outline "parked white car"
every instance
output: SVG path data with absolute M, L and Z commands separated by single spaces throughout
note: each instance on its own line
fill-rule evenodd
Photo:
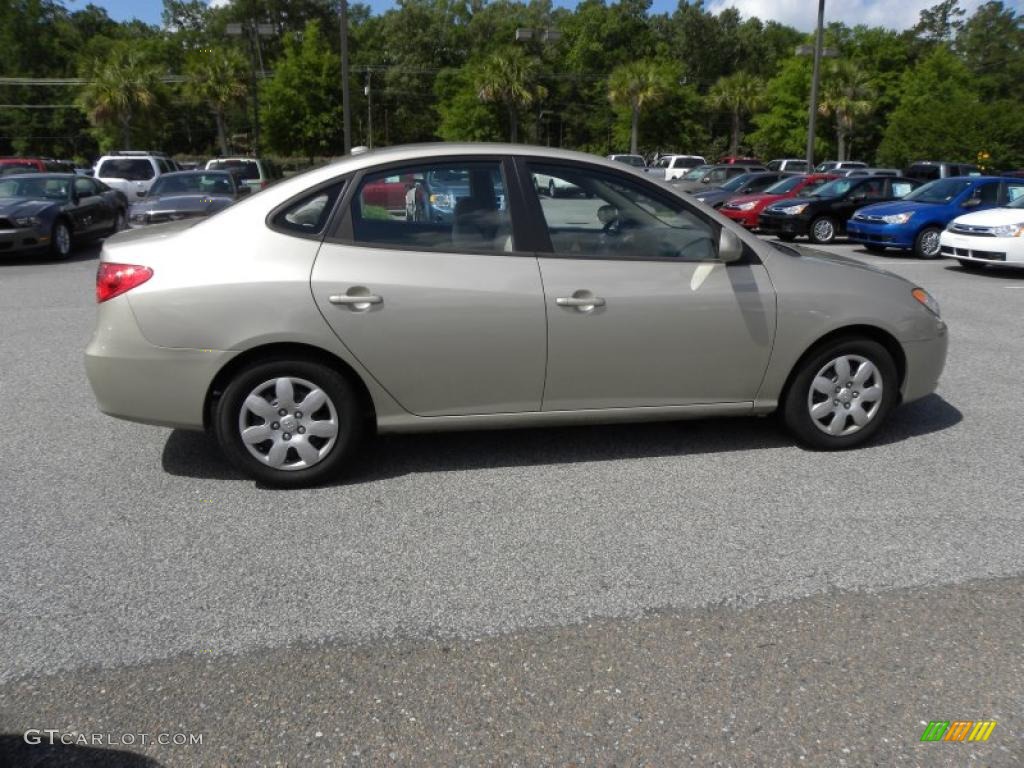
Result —
M 962 267 L 973 270 L 982 269 L 991 264 L 1020 267 L 1024 267 L 1024 194 L 1004 207 L 979 211 L 961 216 L 950 222 L 940 236 L 940 253 L 944 256 L 956 258 Z
M 623 163 L 639 169 L 644 170 L 647 168 L 647 164 L 645 160 L 642 156 L 634 154 L 611 154 L 606 156 L 607 159 Z
M 101 157 L 96 164 L 94 177 L 113 189 L 119 190 L 126 195 L 130 203 L 145 197 L 155 181 L 162 174 L 177 171 L 177 166 L 163 154 L 141 151 L 120 151 Z
M 697 166 L 706 165 L 706 160 L 703 156 L 689 155 L 662 155 L 651 168 L 656 175 L 663 172 L 665 181 L 681 178 L 689 171 Z
M 766 167 L 771 171 L 778 171 L 804 173 L 808 172 L 808 164 L 806 159 L 790 158 L 776 159 L 769 162 Z
M 535 189 L 539 193 L 545 193 L 552 198 L 565 195 L 576 194 L 581 194 L 581 190 L 575 185 L 561 178 L 540 173 L 534 173 L 533 177 Z

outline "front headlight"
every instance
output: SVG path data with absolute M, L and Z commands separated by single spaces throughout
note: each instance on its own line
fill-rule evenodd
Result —
M 447 194 L 430 194 L 429 201 L 433 206 L 444 209 L 451 208 L 452 204 L 451 196 Z
M 24 228 L 40 226 L 41 221 L 39 217 L 33 216 L 24 217 L 14 218 L 13 221 L 15 227 Z
M 752 210 L 756 206 L 756 202 L 747 202 L 733 207 L 737 210 L 743 211 L 747 211 Z
M 927 291 L 920 287 L 916 287 L 911 292 L 914 299 L 916 300 L 937 317 L 940 317 L 940 308 L 938 302 Z
M 991 228 L 991 233 L 998 237 L 1019 237 L 1024 236 L 1024 222 L 1019 223 L 999 226 Z
M 906 212 L 904 213 L 888 215 L 882 217 L 882 221 L 887 224 L 906 224 L 911 218 L 914 212 Z
M 775 211 L 788 215 L 797 215 L 803 212 L 809 206 L 806 204 L 800 204 L 784 207 L 774 208 Z

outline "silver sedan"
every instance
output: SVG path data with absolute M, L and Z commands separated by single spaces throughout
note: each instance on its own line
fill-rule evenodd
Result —
M 923 288 L 855 261 L 807 252 L 760 240 L 689 196 L 678 194 L 625 165 L 583 154 L 518 145 L 430 144 L 365 153 L 287 180 L 200 223 L 180 222 L 122 233 L 105 242 L 97 277 L 98 320 L 86 354 L 86 370 L 102 412 L 155 425 L 212 431 L 230 462 L 266 484 L 291 487 L 321 483 L 347 468 L 368 431 L 408 432 L 779 413 L 799 442 L 816 449 L 851 449 L 875 436 L 893 407 L 933 392 L 944 365 L 948 336 L 936 302 Z M 413 193 L 453 210 L 443 221 L 423 220 L 388 202 Z M 537 194 L 537 177 L 580 189 L 581 195 L 554 197 Z M 439 174 L 453 181 L 440 193 L 428 183 Z

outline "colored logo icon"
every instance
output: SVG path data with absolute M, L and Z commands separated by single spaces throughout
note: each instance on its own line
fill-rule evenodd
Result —
M 920 741 L 962 741 L 983 742 L 988 740 L 996 725 L 997 721 L 930 721 L 921 736 Z

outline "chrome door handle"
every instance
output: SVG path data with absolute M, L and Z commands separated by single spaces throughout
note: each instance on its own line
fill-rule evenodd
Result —
M 600 297 L 577 297 L 561 297 L 555 299 L 558 306 L 579 308 L 589 308 L 605 306 L 606 300 Z
M 377 305 L 383 303 L 383 297 L 368 293 L 350 293 L 330 295 L 327 300 L 334 305 L 348 306 L 354 311 L 360 311 L 369 309 L 373 305 Z M 365 289 L 349 289 L 352 290 L 361 290 L 365 291 Z

